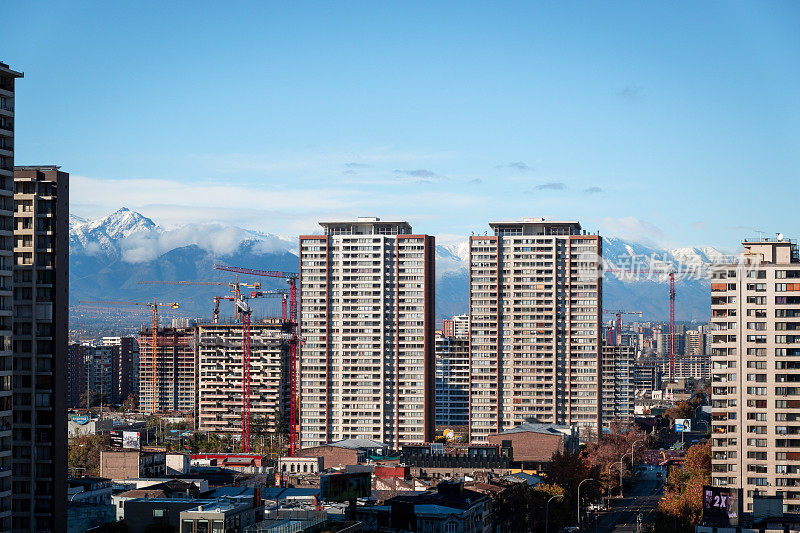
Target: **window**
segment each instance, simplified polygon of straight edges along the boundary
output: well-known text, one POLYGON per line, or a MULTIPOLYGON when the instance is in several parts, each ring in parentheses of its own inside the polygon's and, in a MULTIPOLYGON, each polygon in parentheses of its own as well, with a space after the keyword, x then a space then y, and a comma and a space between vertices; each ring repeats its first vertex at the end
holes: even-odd
POLYGON ((165 515, 165 509, 153 509, 153 517, 156 518, 163 518, 165 515))

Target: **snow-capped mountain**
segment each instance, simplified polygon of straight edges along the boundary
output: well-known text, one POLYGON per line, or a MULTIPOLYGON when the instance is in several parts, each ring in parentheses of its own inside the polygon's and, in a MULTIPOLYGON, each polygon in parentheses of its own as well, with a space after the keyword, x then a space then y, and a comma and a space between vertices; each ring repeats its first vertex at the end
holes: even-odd
MULTIPOLYGON (((139 285, 140 280, 224 281, 228 277, 212 268, 216 261, 262 269, 296 271, 298 267, 297 238, 252 231, 216 223, 190 224, 166 230, 147 217, 124 207, 107 216, 91 221, 74 215, 70 217, 70 279, 72 300, 140 300, 155 297, 176 298, 187 315, 206 316, 210 299, 217 288, 202 290, 190 287, 139 285)), ((723 260, 727 254, 712 247, 687 247, 668 250, 604 235, 603 254, 606 267, 603 295, 605 308, 643 311, 645 319, 664 320, 668 315, 667 271, 676 267, 704 265, 723 260), (630 277, 614 272, 629 268, 632 262, 638 263, 639 270, 663 272, 630 277)), ((438 245, 436 251, 436 316, 441 317, 467 312, 468 307, 469 259, 468 238, 461 241, 438 245)), ((710 302, 708 279, 688 276, 677 280, 676 314, 679 320, 708 320, 710 302)), ((265 286, 281 286, 280 280, 266 281, 265 286)))
POLYGON ((119 243, 124 239, 143 232, 158 232, 159 228, 152 220, 125 207, 97 220, 87 220, 74 215, 70 216, 70 253, 94 255, 101 253, 116 257, 120 254, 119 243))

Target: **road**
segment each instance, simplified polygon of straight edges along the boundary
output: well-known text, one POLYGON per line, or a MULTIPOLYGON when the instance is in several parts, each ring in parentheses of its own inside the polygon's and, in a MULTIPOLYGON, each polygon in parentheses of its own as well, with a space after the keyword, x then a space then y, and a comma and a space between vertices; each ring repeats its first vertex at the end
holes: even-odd
POLYGON ((636 533, 640 515, 642 524, 653 521, 655 517, 654 513, 661 496, 663 486, 663 479, 656 476, 657 470, 645 471, 633 487, 628 489, 628 493, 621 499, 611 500, 609 510, 599 514, 596 523, 593 519, 586 531, 595 531, 599 533, 636 533))

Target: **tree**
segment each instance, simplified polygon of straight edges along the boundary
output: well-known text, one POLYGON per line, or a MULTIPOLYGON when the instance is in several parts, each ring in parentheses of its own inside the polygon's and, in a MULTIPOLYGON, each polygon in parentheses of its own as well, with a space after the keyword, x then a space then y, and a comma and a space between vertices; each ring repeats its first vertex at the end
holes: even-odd
POLYGON ((138 396, 134 394, 130 394, 123 402, 123 409, 126 411, 134 411, 138 409, 139 404, 139 400, 138 396))
POLYGON ((641 458, 641 450, 652 447, 653 443, 650 436, 636 427, 613 422, 605 433, 599 436, 597 440, 587 445, 585 451, 589 464, 600 469, 603 482, 603 489, 609 494, 619 490, 619 466, 614 467, 612 463, 619 463, 625 455, 626 459, 622 465, 624 478, 629 480, 632 473, 633 463, 629 468, 628 463, 632 446, 634 446, 634 453, 639 450, 637 457, 641 458))
POLYGON ((581 502, 595 501, 602 496, 601 475, 601 468, 590 464, 585 454, 559 450, 553 454, 550 464, 550 468, 546 476, 547 482, 562 488, 564 491, 568 515, 575 520, 577 520, 576 512, 578 495, 577 490, 580 483, 585 480, 590 478, 597 481, 584 483, 581 487, 581 502))
MULTIPOLYGON (((516 483, 494 496, 492 505, 493 521, 498 530, 510 533, 534 531, 540 531, 544 532, 547 507, 547 502, 553 496, 565 494, 561 487, 549 484, 542 484, 532 487, 524 483, 516 483)), ((567 524, 569 519, 567 505, 563 497, 553 499, 549 506, 550 530, 555 531, 567 524)))
POLYGON ((100 452, 104 447, 105 443, 104 438, 97 435, 87 434, 69 439, 68 448, 68 468, 76 475, 99 476, 100 452))
POLYGON ((665 484, 665 496, 658 506, 660 531, 679 531, 692 530, 702 517, 702 486, 711 484, 711 455, 709 442, 690 447, 684 458, 682 468, 672 470, 669 475, 665 484))

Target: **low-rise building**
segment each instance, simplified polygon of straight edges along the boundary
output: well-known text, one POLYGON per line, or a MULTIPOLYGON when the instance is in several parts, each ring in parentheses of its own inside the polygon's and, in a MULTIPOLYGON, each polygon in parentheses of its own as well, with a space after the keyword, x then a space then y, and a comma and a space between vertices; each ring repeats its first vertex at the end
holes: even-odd
POLYGON ((465 488, 463 483, 441 482, 434 490, 411 494, 400 495, 387 500, 384 505, 356 508, 356 518, 362 522, 365 531, 402 533, 407 532, 436 531, 452 533, 479 533, 492 531, 492 502, 488 495, 465 488))
POLYGON ((558 451, 577 451, 579 440, 577 429, 573 426, 527 422, 514 428, 488 436, 488 442, 498 445, 508 441, 512 449, 514 463, 525 469, 532 469, 538 471, 547 471, 553 454, 558 451))
POLYGON ((255 498, 249 500, 245 498, 219 498, 209 504, 205 503, 184 511, 180 512, 180 533, 240 533, 250 526, 262 521, 264 517, 264 507, 257 490, 255 498))
POLYGON ((255 454, 231 453, 227 454, 191 454, 191 465, 194 467, 216 467, 243 473, 253 474, 268 473, 272 471, 272 467, 268 465, 268 460, 266 456, 255 454))
POLYGON ((166 472, 166 452, 131 450, 107 450, 100 453, 100 473, 102 478, 119 479, 164 476, 166 472))
POLYGON ((320 457, 282 457, 278 459, 278 473, 283 474, 315 474, 320 473, 323 469, 323 459, 320 457))
POLYGON ((297 450, 296 457, 319 457, 323 459, 323 464, 322 468, 332 468, 358 464, 366 462, 370 456, 380 456, 385 452, 386 446, 382 443, 368 439, 346 439, 319 446, 304 448, 297 450))

